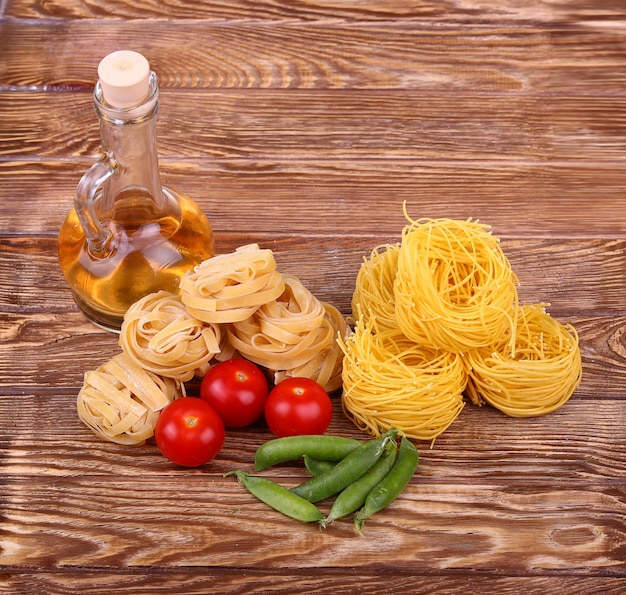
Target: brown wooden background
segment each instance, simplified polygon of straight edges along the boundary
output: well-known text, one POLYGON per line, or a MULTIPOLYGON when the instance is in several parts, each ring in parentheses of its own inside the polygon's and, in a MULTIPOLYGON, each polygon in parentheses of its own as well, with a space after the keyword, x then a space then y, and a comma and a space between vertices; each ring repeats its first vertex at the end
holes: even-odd
MULTIPOLYGON (((293 593, 378 593, 623 594, 626 590, 626 6, 619 0, 302 0, 177 0, 1 0, 0 13, 0 589, 14 594, 293 593), (281 271, 297 274, 316 295, 347 312, 360 260, 378 243, 397 240, 403 223, 402 200, 414 217, 476 217, 493 227, 520 278, 522 299, 550 302, 552 315, 578 326, 585 378, 568 405, 548 417, 515 421, 492 410, 469 407, 431 449, 422 443, 420 471, 401 498, 366 526, 366 538, 357 538, 348 520, 321 531, 274 514, 223 473, 235 467, 250 468, 254 449, 271 436, 263 424, 229 434, 221 456, 203 469, 183 470, 168 463, 151 443, 135 449, 101 442, 78 421, 74 402, 85 372, 119 351, 115 336, 100 331, 77 312, 56 263, 56 234, 72 202, 76 182, 97 156, 99 141, 91 95, 100 58, 121 47, 143 51, 160 77, 159 145, 163 181, 192 195, 210 217, 220 253, 252 241, 273 249, 281 271)), ((330 432, 362 437, 337 409, 330 432)), ((287 484, 302 477, 300 470, 284 466, 272 476, 287 484)))

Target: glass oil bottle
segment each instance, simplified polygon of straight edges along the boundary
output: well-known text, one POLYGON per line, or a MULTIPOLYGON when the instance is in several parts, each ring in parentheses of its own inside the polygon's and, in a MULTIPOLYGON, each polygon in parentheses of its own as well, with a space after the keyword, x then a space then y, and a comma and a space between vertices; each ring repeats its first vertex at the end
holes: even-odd
POLYGON ((100 126, 102 157, 86 171, 77 186, 74 203, 60 230, 58 240, 58 257, 61 270, 71 288, 77 305, 92 322, 110 331, 118 332, 128 307, 143 296, 162 289, 178 294, 180 280, 186 271, 213 255, 213 233, 206 216, 188 196, 161 185, 157 151, 156 120, 159 93, 156 76, 143 56, 133 51, 120 51, 107 55, 98 66, 99 80, 94 89, 94 103, 100 126))

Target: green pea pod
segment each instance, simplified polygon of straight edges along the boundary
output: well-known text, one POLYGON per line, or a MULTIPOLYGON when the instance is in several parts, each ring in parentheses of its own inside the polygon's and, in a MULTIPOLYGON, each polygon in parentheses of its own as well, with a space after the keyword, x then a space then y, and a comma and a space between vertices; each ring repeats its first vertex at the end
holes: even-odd
POLYGON ((395 500, 409 483, 414 474, 419 462, 419 455, 417 449, 410 440, 403 436, 397 458, 391 470, 371 491, 368 495, 364 505, 355 516, 354 522, 357 533, 361 536, 365 520, 385 508, 395 500))
POLYGON ((237 478, 247 489, 254 496, 275 510, 293 519, 304 522, 320 522, 324 517, 323 513, 312 503, 296 495, 286 488, 264 477, 254 476, 248 474, 240 470, 235 470, 224 475, 226 476, 234 474, 237 478))
POLYGON ((328 514, 321 524, 324 528, 329 523, 337 519, 342 518, 356 511, 363 506, 369 493, 390 471, 395 463, 398 451, 396 440, 389 442, 385 451, 375 464, 364 474, 354 482, 347 486, 336 498, 328 514))
POLYGON ((266 442, 258 448, 255 454, 255 471, 261 471, 274 465, 281 463, 300 459, 305 455, 318 460, 339 461, 361 445, 360 441, 345 437, 326 435, 303 435, 278 438, 266 442))
POLYGON ((316 476, 329 470, 333 468, 337 463, 336 461, 332 461, 322 460, 315 459, 305 454, 303 458, 305 467, 309 472, 312 476, 316 476))
POLYGON ((381 456, 390 440, 394 440, 398 430, 392 429, 378 439, 366 442, 350 453, 333 468, 321 474, 311 478, 303 483, 291 489, 292 492, 314 503, 325 499, 338 493, 360 477, 372 467, 381 456))

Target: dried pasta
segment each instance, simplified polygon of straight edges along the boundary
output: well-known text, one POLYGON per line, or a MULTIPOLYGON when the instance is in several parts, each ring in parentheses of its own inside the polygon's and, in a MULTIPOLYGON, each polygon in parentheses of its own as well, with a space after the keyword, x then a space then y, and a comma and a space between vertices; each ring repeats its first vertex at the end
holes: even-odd
POLYGON ((83 385, 77 397, 77 410, 80 418, 97 436, 115 443, 126 445, 135 445, 142 444, 154 434, 154 429, 161 409, 175 399, 185 394, 184 384, 176 380, 161 377, 143 369, 124 353, 120 353, 95 370, 86 372, 83 385))
POLYGON ((343 351, 343 409, 359 428, 374 434, 395 425, 415 439, 434 439, 449 426, 460 413, 465 399, 476 405, 487 403, 511 416, 529 416, 547 414, 561 407, 570 397, 581 381, 582 365, 576 329, 552 319, 541 304, 521 306, 517 294, 518 279, 498 242, 487 227, 473 220, 427 219, 412 220, 407 214, 405 205, 404 213, 409 223, 404 227, 400 244, 378 246, 363 262, 358 273, 352 301, 352 315, 356 323, 354 333, 339 344, 343 351))
POLYGON ((398 325, 395 314, 394 286, 398 265, 398 259, 400 251, 400 245, 381 245, 372 250, 368 258, 365 258, 358 272, 351 304, 353 321, 357 318, 359 310, 367 322, 371 316, 376 318, 378 329, 397 328, 398 325))
MULTIPOLYGON (((343 354, 336 339, 320 349, 305 363, 294 367, 273 370, 275 385, 288 377, 305 377, 316 381, 329 393, 338 390, 342 385, 342 366, 343 354)), ((345 337, 348 331, 348 326, 344 317, 335 307, 330 304, 322 302, 325 312, 325 317, 334 331, 334 336, 345 337)))
POLYGON ((489 232, 487 227, 472 220, 460 221, 445 219, 423 219, 410 222, 403 230, 394 285, 395 312, 397 323, 405 335, 417 343, 427 344, 439 349, 460 353, 491 344, 494 338, 509 332, 514 324, 513 315, 517 301, 517 278, 501 248, 498 240, 489 232))
MULTIPOLYGON (((227 330, 230 345, 247 359, 267 368, 274 373, 282 371, 293 374, 297 368, 303 373, 319 374, 324 363, 321 354, 333 358, 332 349, 336 342, 337 328, 337 315, 316 298, 302 283, 298 278, 292 275, 283 275, 285 289, 277 299, 261 306, 246 320, 228 325, 227 330)), ((332 377, 331 371, 328 380, 332 377)))
POLYGON ((276 269, 276 265, 272 251, 268 249, 260 249, 256 243, 237 248, 234 252, 215 256, 204 261, 198 265, 181 279, 181 299, 190 314, 201 321, 222 324, 242 321, 248 318, 261 306, 279 297, 284 289, 283 277, 276 269))
POLYGON ((452 424, 464 407, 463 391, 468 380, 461 355, 452 352, 440 351, 417 344, 408 338, 397 328, 377 329, 375 318, 365 325, 363 319, 359 318, 352 334, 344 341, 338 341, 344 353, 342 406, 346 415, 362 430, 377 436, 385 429, 396 426, 410 438, 433 441, 452 424))
POLYGON ((203 322, 191 316, 187 311, 179 296, 166 291, 161 291, 148 295, 134 303, 125 314, 120 333, 120 346, 126 354, 144 369, 163 376, 189 382, 194 376, 203 376, 209 368, 209 362, 220 350, 221 329, 219 325, 203 322))
POLYGON ((228 361, 227 360, 238 358, 243 358, 244 356, 235 349, 232 345, 229 340, 227 329, 229 325, 222 325, 222 336, 220 344, 220 351, 213 357, 216 362, 228 361))
POLYGON ((561 407, 570 397, 581 381, 582 365, 577 332, 573 326, 562 324, 549 315, 542 304, 521 305, 514 336, 514 347, 510 348, 508 340, 501 340, 489 346, 468 353, 466 358, 469 377, 468 394, 474 403, 485 401, 511 417, 527 417, 547 414, 561 407))
POLYGON ((320 301, 295 276, 278 273, 272 251, 250 243, 230 253, 213 257, 201 263, 182 278, 180 295, 160 290, 137 300, 126 312, 118 340, 122 352, 95 370, 87 372, 77 399, 78 416, 99 437, 121 444, 141 444, 153 435, 160 410, 173 400, 185 394, 184 383, 196 376, 203 377, 213 364, 241 356, 265 368, 277 383, 288 377, 306 377, 316 381, 330 393, 341 387, 343 356, 336 337, 345 337, 348 331, 347 321, 334 306, 320 301))

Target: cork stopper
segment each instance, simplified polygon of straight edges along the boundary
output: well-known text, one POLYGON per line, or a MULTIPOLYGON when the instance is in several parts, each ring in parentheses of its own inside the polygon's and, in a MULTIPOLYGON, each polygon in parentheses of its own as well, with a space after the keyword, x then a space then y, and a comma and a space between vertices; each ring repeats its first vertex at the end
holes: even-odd
POLYGON ((122 50, 111 53, 102 59, 98 67, 98 76, 104 99, 110 105, 117 108, 128 108, 136 106, 143 102, 149 94, 150 64, 144 56, 134 51, 122 50))

